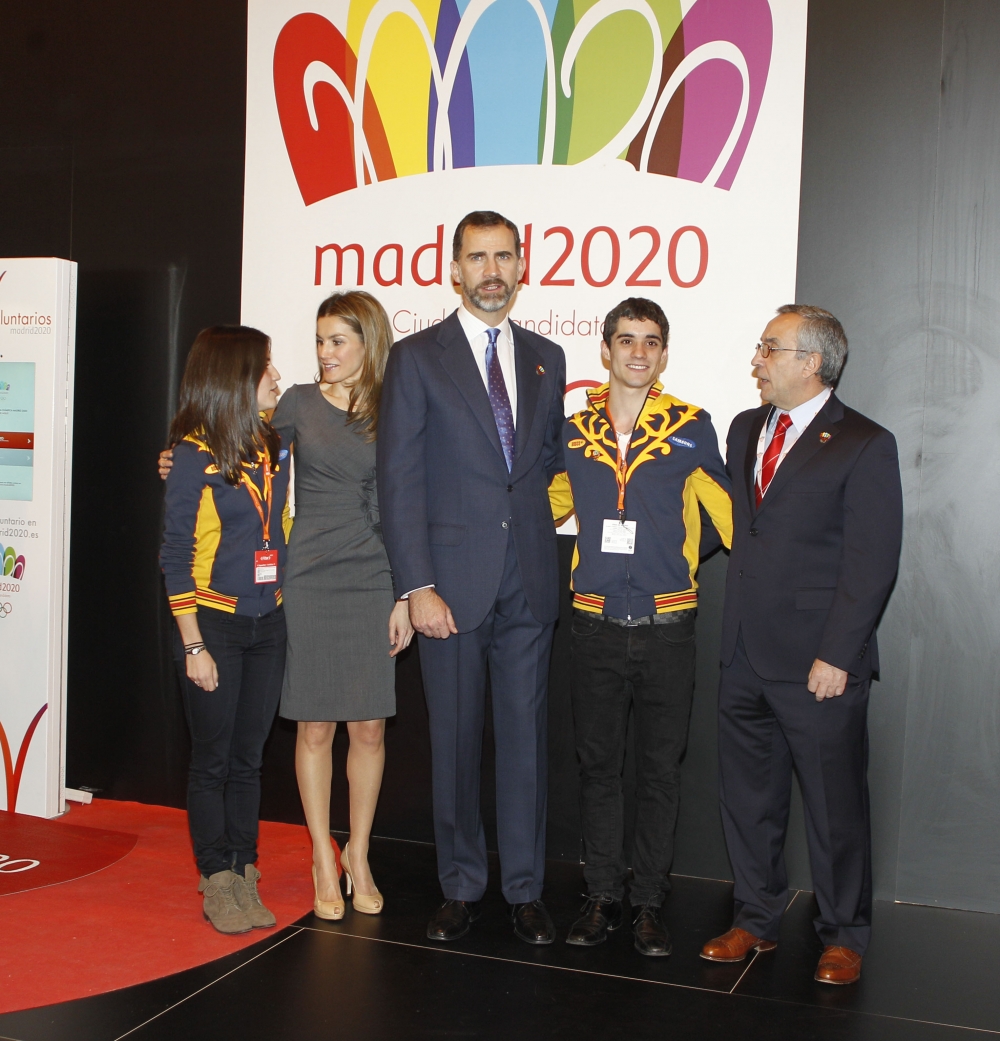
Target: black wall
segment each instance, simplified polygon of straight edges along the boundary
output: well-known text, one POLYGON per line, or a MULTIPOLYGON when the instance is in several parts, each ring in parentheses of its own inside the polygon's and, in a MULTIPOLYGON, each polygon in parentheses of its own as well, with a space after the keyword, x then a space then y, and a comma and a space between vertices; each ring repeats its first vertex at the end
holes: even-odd
POLYGON ((184 355, 197 330, 210 323, 240 319, 246 6, 232 0, 84 4, 61 0, 4 5, 4 54, 0 75, 0 256, 57 255, 79 262, 76 410, 72 524, 67 776, 70 786, 89 785, 115 797, 179 805, 183 798, 186 735, 165 638, 169 630, 157 567, 162 487, 150 463, 163 443, 184 355))
MULTIPOLYGON (((1000 564, 993 521, 1000 505, 1000 475, 991 457, 1000 411, 999 183, 1000 7, 994 0, 812 0, 809 17, 798 297, 831 308, 846 324, 853 350, 840 391, 845 400, 891 428, 900 440, 907 514, 902 575, 881 629, 883 675, 871 698, 872 788, 878 896, 1000 911, 1000 822, 997 687, 1000 670, 1000 564)), ((116 798, 182 805, 187 739, 167 647, 169 627, 156 564, 162 490, 151 465, 163 440, 187 346, 201 326, 239 319, 246 13, 240 0, 170 0, 160 5, 39 0, 5 7, 0 89, 0 256, 60 255, 80 262, 71 592, 68 782, 116 798)), ((719 553, 703 565, 697 691, 684 775, 676 871, 728 878, 717 805, 714 715, 719 618, 726 557, 719 553)), ((387 732, 388 764, 376 831, 408 838, 431 839, 426 721, 415 653, 399 666, 399 713, 387 732)), ((579 854, 578 817, 566 678, 566 625, 556 634, 550 703, 550 851, 566 858, 579 854)), ((278 723, 264 765, 264 817, 301 820, 292 767, 293 730, 278 723)), ((787 852, 793 884, 809 885, 800 811, 795 810, 787 852)), ((331 816, 336 827, 346 824, 346 791, 339 783, 331 816)), ((483 777, 489 819, 492 762, 488 735, 483 777)), ((760 301, 760 327, 783 301, 760 301)))

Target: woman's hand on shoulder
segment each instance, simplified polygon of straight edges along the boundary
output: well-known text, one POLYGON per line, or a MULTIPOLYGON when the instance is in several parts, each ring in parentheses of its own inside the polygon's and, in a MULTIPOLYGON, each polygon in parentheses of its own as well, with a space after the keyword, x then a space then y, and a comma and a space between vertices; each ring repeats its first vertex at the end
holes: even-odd
POLYGON ((165 481, 170 474, 189 476, 193 473, 204 473, 205 462, 202 453, 208 451, 205 447, 190 440, 185 439, 160 452, 157 463, 159 475, 165 481))
POLYGON ((409 609, 407 601, 402 600, 396 602, 390 615, 389 628, 390 657, 394 657, 410 645, 414 634, 414 630, 409 617, 409 609))

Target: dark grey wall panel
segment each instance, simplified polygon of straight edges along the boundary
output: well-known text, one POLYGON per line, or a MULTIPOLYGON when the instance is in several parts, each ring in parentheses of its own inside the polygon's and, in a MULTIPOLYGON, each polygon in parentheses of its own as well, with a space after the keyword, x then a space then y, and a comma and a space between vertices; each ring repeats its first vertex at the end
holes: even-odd
POLYGON ((928 343, 926 293, 932 241, 932 208, 939 99, 942 0, 856 0, 834 3, 811 3, 805 116, 797 299, 830 308, 845 324, 852 349, 838 393, 849 404, 892 430, 899 440, 906 510, 904 551, 900 579, 879 630, 882 665, 881 682, 874 683, 869 710, 875 892, 880 898, 895 898, 903 749, 910 678, 910 641, 917 549, 913 534, 919 500, 919 459, 923 412, 923 369, 928 343))
POLYGON ((1000 88, 1000 6, 990 0, 870 2, 812 4, 806 107, 798 298, 830 307, 846 324, 852 349, 840 392, 845 401, 892 429, 899 441, 906 510, 904 548, 897 586, 880 628, 882 681, 874 685, 870 713, 873 826, 876 896, 1000 912, 1000 826, 997 687, 1000 674, 1000 557, 994 528, 1000 508, 1000 472, 993 457, 1000 429, 1000 211, 1000 140, 996 112, 1000 88))
POLYGON ((945 6, 933 242, 924 298, 927 319, 918 515, 911 531, 913 608, 909 651, 911 664, 900 829, 897 895, 900 900, 1000 911, 1000 595, 1000 547, 996 532, 1000 509, 1000 261, 1000 61, 1000 6, 992 0, 948 0, 945 6))

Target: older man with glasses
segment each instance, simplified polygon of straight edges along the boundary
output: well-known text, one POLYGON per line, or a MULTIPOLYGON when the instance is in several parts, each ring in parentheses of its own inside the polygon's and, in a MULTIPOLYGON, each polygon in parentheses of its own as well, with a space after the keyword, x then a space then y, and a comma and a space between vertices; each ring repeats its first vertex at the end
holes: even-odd
POLYGON ((895 579, 901 545, 902 495, 894 435, 842 403, 833 392, 848 351, 842 324, 828 311, 807 305, 786 305, 767 326, 754 353, 753 366, 763 405, 736 417, 729 432, 727 468, 732 484, 734 526, 723 619, 719 705, 720 794, 725 837, 735 877, 733 928, 704 945, 701 957, 718 962, 741 962, 750 950, 774 950, 788 897, 783 855, 793 768, 802 788, 813 885, 820 913, 814 924, 824 947, 814 979, 835 985, 856 982, 870 937, 872 901, 869 805, 867 783, 867 704, 872 673, 879 671, 875 627, 895 579))

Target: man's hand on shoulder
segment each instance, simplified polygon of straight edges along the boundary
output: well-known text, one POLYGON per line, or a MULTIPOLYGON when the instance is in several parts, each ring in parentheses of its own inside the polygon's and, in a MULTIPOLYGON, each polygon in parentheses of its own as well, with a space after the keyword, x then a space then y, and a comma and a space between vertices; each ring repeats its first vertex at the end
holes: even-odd
POLYGON ((161 452, 158 459, 158 468, 161 479, 165 480, 169 474, 173 464, 173 453, 172 449, 168 449, 161 452))
POLYGON ((846 688, 848 673, 816 658, 811 668, 808 680, 808 690, 815 695, 817 701, 821 702, 826 699, 841 696, 846 688))
POLYGON ((410 621, 415 630, 425 636, 437 639, 445 639, 450 635, 458 633, 450 608, 431 586, 411 593, 408 598, 410 621))

